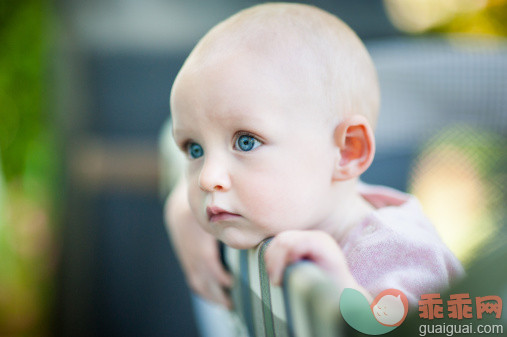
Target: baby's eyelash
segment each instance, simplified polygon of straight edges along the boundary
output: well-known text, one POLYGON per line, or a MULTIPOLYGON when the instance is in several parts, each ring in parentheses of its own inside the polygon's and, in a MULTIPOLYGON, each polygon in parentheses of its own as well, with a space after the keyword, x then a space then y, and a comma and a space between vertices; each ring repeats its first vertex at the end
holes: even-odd
POLYGON ((245 131, 239 131, 234 135, 233 140, 235 144, 236 140, 242 136, 248 136, 254 138, 260 142, 260 143, 264 144, 264 141, 260 137, 255 134, 251 132, 245 131))
POLYGON ((192 142, 190 139, 188 139, 177 143, 177 146, 182 152, 187 153, 189 144, 192 142))
POLYGON ((242 152, 249 152, 254 150, 263 145, 263 142, 256 136, 249 132, 237 132, 233 138, 233 149, 242 152))

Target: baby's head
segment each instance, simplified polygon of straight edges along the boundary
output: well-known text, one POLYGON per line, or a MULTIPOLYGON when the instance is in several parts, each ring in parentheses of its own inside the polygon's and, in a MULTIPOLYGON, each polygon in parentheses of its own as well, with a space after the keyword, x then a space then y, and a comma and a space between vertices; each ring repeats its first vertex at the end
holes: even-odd
POLYGON ((379 93, 375 69, 365 48, 351 29, 333 15, 309 5, 280 3, 259 5, 240 12, 214 27, 196 46, 181 69, 174 83, 171 95, 171 108, 175 141, 188 157, 187 176, 189 202, 192 210, 203 228, 231 246, 238 248, 251 248, 266 238, 288 229, 309 229, 328 219, 336 204, 352 193, 354 180, 370 165, 374 151, 373 129, 378 111, 379 93))

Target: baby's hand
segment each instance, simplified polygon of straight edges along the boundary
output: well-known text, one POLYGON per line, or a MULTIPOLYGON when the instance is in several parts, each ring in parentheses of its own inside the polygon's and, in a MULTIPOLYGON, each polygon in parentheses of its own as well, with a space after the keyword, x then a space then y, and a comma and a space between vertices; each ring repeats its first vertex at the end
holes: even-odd
POLYGON ((171 196, 166 203, 166 210, 165 214, 166 224, 169 232, 173 247, 178 257, 188 283, 192 290, 204 298, 232 309, 232 302, 227 290, 232 286, 233 280, 232 275, 225 270, 220 261, 220 255, 217 240, 201 228, 190 210, 186 196, 186 190, 181 182, 174 190, 171 196))
POLYGON ((280 285, 283 277, 283 272, 287 266, 301 259, 307 259, 312 261, 329 273, 332 278, 341 283, 350 280, 351 276, 344 256, 336 241, 330 235, 325 232, 317 230, 290 230, 281 233, 274 237, 267 249, 265 255, 265 261, 268 274, 273 285, 280 285))

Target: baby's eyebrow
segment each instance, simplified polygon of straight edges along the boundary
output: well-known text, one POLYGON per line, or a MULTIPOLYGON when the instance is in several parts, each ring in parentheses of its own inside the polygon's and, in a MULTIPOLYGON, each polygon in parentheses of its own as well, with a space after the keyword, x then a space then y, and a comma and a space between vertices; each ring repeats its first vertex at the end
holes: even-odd
POLYGON ((176 139, 177 136, 179 132, 179 130, 174 128, 174 126, 172 126, 171 129, 171 133, 174 139, 176 139))
POLYGON ((175 128, 173 124, 172 129, 172 134, 174 139, 178 139, 178 137, 182 137, 186 132, 186 130, 182 128, 175 128))
POLYGON ((185 129, 179 128, 174 128, 174 126, 173 125, 172 131, 172 135, 175 142, 177 146, 181 147, 183 145, 182 143, 186 141, 186 137, 185 134, 187 133, 185 129))

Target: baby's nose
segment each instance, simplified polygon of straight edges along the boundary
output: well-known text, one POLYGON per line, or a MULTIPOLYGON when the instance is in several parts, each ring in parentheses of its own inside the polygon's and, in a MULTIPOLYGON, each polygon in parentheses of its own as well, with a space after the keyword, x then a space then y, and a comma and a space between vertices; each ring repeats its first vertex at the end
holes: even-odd
POLYGON ((201 189, 206 192, 220 192, 229 190, 231 183, 229 173, 225 164, 223 160, 219 160, 211 158, 206 158, 205 162, 201 170, 199 178, 199 185, 201 189))

